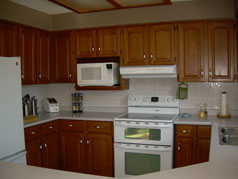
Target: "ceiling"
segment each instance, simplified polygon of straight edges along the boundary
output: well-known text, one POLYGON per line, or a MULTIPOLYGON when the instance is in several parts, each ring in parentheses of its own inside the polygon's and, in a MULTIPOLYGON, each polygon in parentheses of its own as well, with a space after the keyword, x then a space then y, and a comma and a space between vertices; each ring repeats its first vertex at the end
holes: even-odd
POLYGON ((195 1, 193 0, 8 0, 39 11, 52 15, 57 14, 67 13, 69 12, 86 13, 100 11, 111 10, 129 8, 141 7, 150 6, 167 5, 177 1, 195 1))

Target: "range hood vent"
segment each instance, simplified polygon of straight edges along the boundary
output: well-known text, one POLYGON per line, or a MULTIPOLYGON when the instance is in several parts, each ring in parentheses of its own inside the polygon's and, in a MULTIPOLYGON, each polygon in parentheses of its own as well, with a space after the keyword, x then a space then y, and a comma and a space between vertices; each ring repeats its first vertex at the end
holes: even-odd
POLYGON ((177 72, 176 65, 160 65, 156 66, 154 65, 152 66, 124 66, 120 67, 120 73, 122 76, 122 78, 177 78, 177 72))

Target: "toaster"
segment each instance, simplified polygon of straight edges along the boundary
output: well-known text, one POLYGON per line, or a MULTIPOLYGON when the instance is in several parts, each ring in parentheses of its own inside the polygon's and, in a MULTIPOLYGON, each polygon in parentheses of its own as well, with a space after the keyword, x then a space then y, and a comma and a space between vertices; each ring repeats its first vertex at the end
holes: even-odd
POLYGON ((59 112, 59 104, 56 100, 55 98, 47 98, 43 100, 43 103, 44 111, 49 112, 59 112))

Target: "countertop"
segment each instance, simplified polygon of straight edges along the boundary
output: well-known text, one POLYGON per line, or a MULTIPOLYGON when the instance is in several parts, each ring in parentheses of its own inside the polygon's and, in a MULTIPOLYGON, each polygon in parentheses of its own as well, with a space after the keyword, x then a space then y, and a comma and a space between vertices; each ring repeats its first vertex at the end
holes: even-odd
POLYGON ((80 113, 66 112, 50 113, 44 112, 42 112, 37 116, 38 120, 31 123, 27 124, 24 125, 25 128, 28 127, 40 124, 58 119, 62 119, 77 120, 85 120, 102 121, 113 121, 113 120, 115 117, 120 115, 122 113, 118 113, 110 112, 112 113, 106 112, 84 112, 80 113))
MULTIPOLYGON (((175 124, 185 124, 208 125, 212 125, 211 143, 210 152, 210 157, 209 162, 168 170, 144 175, 131 177, 129 178, 142 179, 158 178, 169 179, 174 179, 195 178, 212 179, 210 178, 219 179, 227 178, 232 179, 238 179, 238 146, 220 145, 219 142, 219 127, 238 126, 238 117, 233 117, 230 119, 219 119, 215 116, 209 116, 205 119, 193 116, 189 118, 179 118, 174 121, 175 124)), ((84 174, 54 170, 43 168, 3 162, 0 162, 0 178, 6 179, 13 178, 22 178, 26 179, 35 178, 66 178, 71 179, 78 178, 76 179, 85 178, 83 179, 92 178, 108 178, 84 174)), ((101 120, 112 121, 115 116, 119 115, 119 113, 85 113, 68 116, 70 114, 62 112, 64 113, 52 114, 44 119, 44 114, 40 117, 38 121, 31 125, 34 125, 60 118, 63 119, 90 120, 101 120), (98 115, 103 114, 102 117, 98 115)))

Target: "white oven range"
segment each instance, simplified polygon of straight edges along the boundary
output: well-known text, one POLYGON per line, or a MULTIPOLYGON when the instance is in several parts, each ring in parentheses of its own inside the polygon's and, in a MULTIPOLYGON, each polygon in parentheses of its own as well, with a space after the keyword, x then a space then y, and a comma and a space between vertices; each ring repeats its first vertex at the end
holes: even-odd
POLYGON ((129 95, 128 100, 128 113, 117 117, 114 120, 114 127, 115 171, 115 177, 120 178, 149 173, 156 172, 172 168, 173 154, 173 122, 179 113, 179 101, 173 96, 161 96, 139 95, 129 95))

